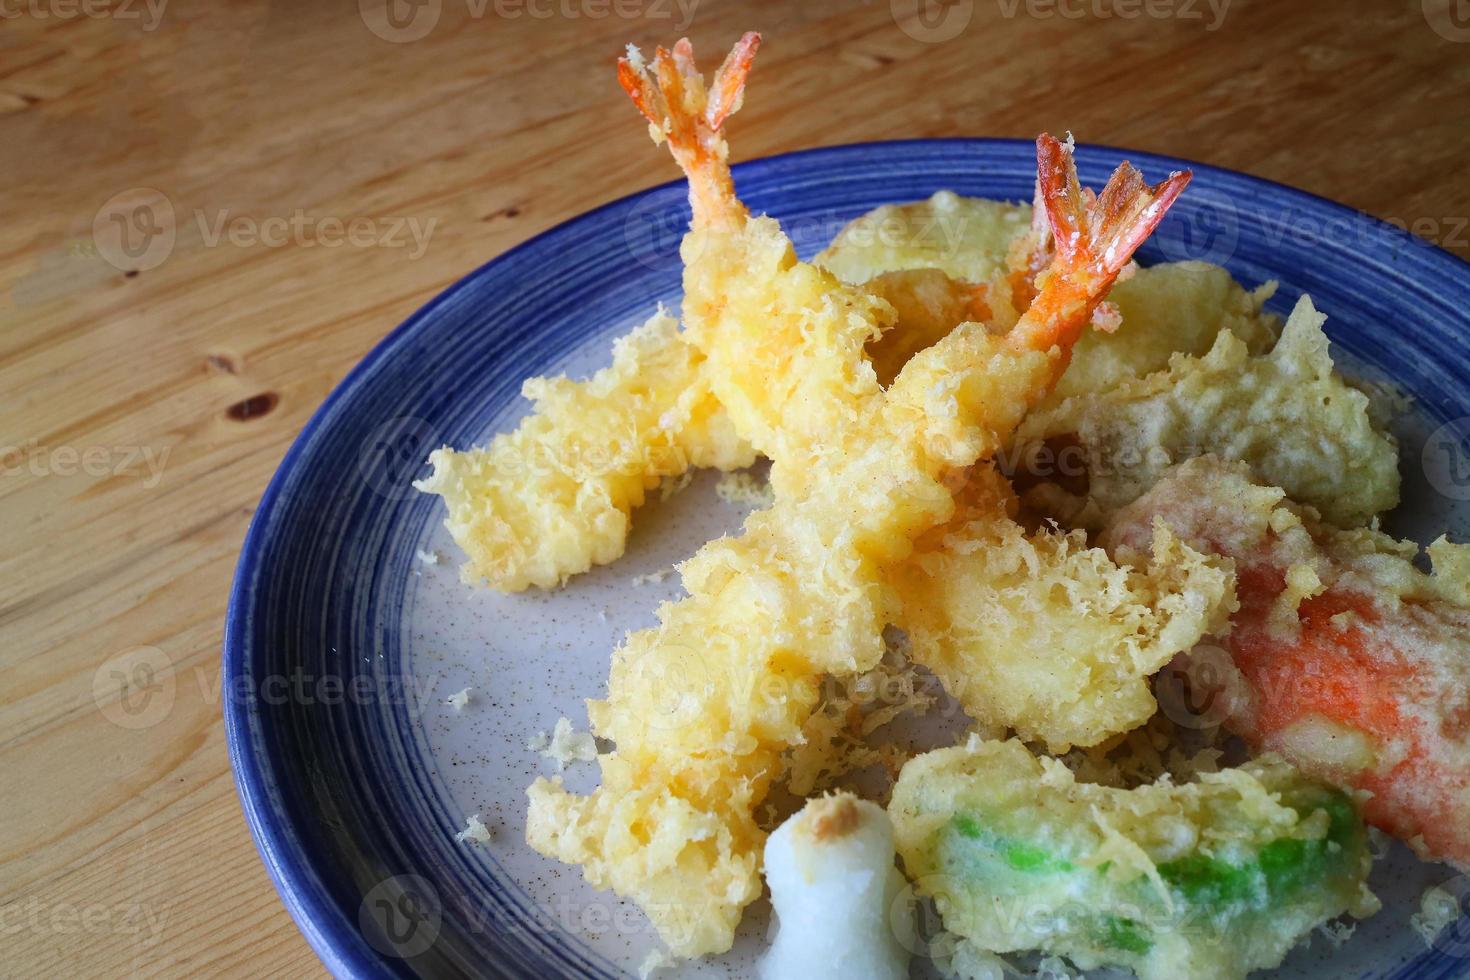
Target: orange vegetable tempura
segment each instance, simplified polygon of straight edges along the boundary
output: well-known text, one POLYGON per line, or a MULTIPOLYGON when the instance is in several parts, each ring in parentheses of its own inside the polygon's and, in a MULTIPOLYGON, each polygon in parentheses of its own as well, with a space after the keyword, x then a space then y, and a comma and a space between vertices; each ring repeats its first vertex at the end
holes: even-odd
POLYGON ((1109 542, 1141 542, 1162 522, 1193 546, 1234 559, 1241 605, 1226 641, 1240 678, 1220 692, 1232 699, 1227 724, 1257 746, 1277 752, 1308 773, 1371 793, 1364 810, 1371 821, 1409 843, 1423 856, 1470 868, 1470 653, 1470 547, 1441 539, 1427 549, 1435 570, 1427 575, 1412 563, 1419 548, 1372 530, 1340 531, 1321 522, 1314 511, 1288 502, 1282 490, 1255 484, 1247 467, 1204 456, 1176 469, 1120 515, 1105 537, 1109 542))

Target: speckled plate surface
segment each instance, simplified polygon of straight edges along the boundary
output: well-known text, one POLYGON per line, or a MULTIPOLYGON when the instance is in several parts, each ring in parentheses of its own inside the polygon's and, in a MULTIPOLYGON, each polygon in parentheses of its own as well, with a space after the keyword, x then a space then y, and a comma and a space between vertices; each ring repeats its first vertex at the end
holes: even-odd
MULTIPOLYGON (((396 330, 333 392, 290 450, 261 502, 242 552, 229 607, 225 646, 228 741, 243 806, 264 861, 289 910, 327 966, 338 976, 610 977, 634 972, 655 939, 638 910, 582 883, 578 872, 538 856, 523 843, 525 785, 556 767, 527 748, 527 739, 565 715, 585 727, 582 699, 601 693, 612 647, 625 630, 652 622, 652 607, 678 590, 676 576, 648 580, 742 518, 742 510, 715 498, 709 476, 640 515, 626 559, 577 579, 562 592, 503 596, 460 585, 457 552, 440 525, 440 502, 410 489, 432 447, 480 443, 521 416, 519 386, 527 376, 564 370, 581 375, 607 362, 609 340, 679 296, 678 241, 688 217, 682 184, 672 184, 610 204, 553 229, 469 274, 396 330), (458 843, 454 837, 477 812, 492 832, 488 845, 458 843), (471 704, 457 712, 445 698, 472 687, 471 704)), ((1470 507, 1470 266, 1386 225, 1304 193, 1197 164, 1195 182, 1140 256, 1142 263, 1199 257, 1224 264, 1244 283, 1282 282, 1271 307, 1284 313, 1304 290, 1327 315, 1338 355, 1352 374, 1391 381, 1413 397, 1413 412, 1400 422, 1407 492, 1393 529, 1424 538, 1446 528, 1465 535, 1470 507)), ((816 252, 842 224, 882 203, 920 199, 939 189, 1003 199, 1029 199, 1034 173, 1033 147, 1020 141, 957 140, 880 143, 810 151, 739 165, 735 177, 745 201, 785 222, 804 257, 816 252)), ((1380 864, 1372 881, 1387 905, 1340 950, 1319 939, 1287 960, 1280 977, 1438 978, 1470 976, 1470 924, 1462 917, 1430 949, 1406 926, 1424 886, 1453 878, 1445 867, 1419 865, 1400 848, 1380 864)), ((684 969, 685 976, 749 977, 769 921, 760 904, 748 913, 734 952, 684 969)), ((1088 146, 1077 153, 1083 182, 1099 187, 1123 153, 1088 146)), ((1142 154, 1127 154, 1154 180, 1185 162, 1142 154)), ((565 774, 573 787, 590 787, 596 768, 581 764, 565 774)))

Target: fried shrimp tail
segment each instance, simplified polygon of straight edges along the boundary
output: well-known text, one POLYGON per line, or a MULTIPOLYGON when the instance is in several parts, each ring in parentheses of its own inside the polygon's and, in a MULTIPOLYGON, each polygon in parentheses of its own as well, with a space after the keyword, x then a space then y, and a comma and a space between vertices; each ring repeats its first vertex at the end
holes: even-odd
MULTIPOLYGON (((1176 172, 1151 188, 1138 170, 1126 161, 1118 167, 1098 196, 1082 189, 1079 185, 1071 147, 1044 133, 1037 140, 1039 198, 1050 224, 1055 255, 1042 277, 1036 296, 1011 334, 1011 342, 1019 348, 1043 350, 1056 346, 1069 353, 1099 303, 1191 179, 1191 172, 1176 172)), ((1064 370, 1071 354, 1064 353, 1057 372, 1064 370)))
POLYGON ((728 161, 728 148, 722 133, 723 123, 742 106, 745 85, 761 40, 759 33, 747 32, 734 46, 707 87, 695 64, 692 45, 687 38, 679 40, 671 50, 658 46, 651 67, 636 47, 629 45, 626 56, 618 60, 618 81, 648 122, 655 141, 667 141, 670 151, 690 181, 690 196, 696 227, 744 218, 746 211, 735 196, 728 161))

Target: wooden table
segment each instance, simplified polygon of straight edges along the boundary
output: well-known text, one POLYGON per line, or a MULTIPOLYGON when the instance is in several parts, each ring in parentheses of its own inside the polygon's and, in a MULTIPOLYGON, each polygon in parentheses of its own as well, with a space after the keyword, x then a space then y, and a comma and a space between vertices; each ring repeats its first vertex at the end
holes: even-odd
POLYGON ((585 209, 674 175, 612 80, 611 62, 623 43, 668 41, 686 32, 710 55, 750 27, 767 34, 747 109, 731 128, 738 158, 848 141, 933 135, 1029 135, 1073 129, 1080 139, 1185 156, 1283 181, 1399 222, 1470 257, 1470 30, 1442 1, 966 0, 916 12, 916 0, 741 4, 699 0, 420 0, 389 18, 379 2, 104 4, 99 0, 6 0, 0 35, 0 393, 0 962, 4 976, 239 973, 289 975, 321 971, 271 889, 240 815, 226 758, 219 692, 221 622, 236 554, 255 503, 289 443, 334 384, 383 334, 460 275, 519 241, 585 209))

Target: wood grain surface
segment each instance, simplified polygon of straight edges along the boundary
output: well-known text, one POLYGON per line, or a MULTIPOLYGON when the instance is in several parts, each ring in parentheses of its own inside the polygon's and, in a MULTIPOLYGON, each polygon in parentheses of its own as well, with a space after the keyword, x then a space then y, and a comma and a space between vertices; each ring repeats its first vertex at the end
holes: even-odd
POLYGON ((611 65, 622 45, 690 37, 713 54, 751 27, 767 35, 746 109, 731 127, 736 158, 879 138, 1075 131, 1079 139, 1184 156, 1286 182, 1400 223, 1470 257, 1470 26, 1447 0, 950 0, 839 0, 827 3, 616 0, 399 0, 391 18, 380 0, 317 2, 0 0, 0 625, 0 973, 8 977, 321 973, 321 967, 277 900, 245 828, 228 769, 219 692, 221 625, 233 566, 253 507, 291 440, 329 391, 379 338, 437 292, 495 254, 581 211, 675 175, 615 85, 611 65))

